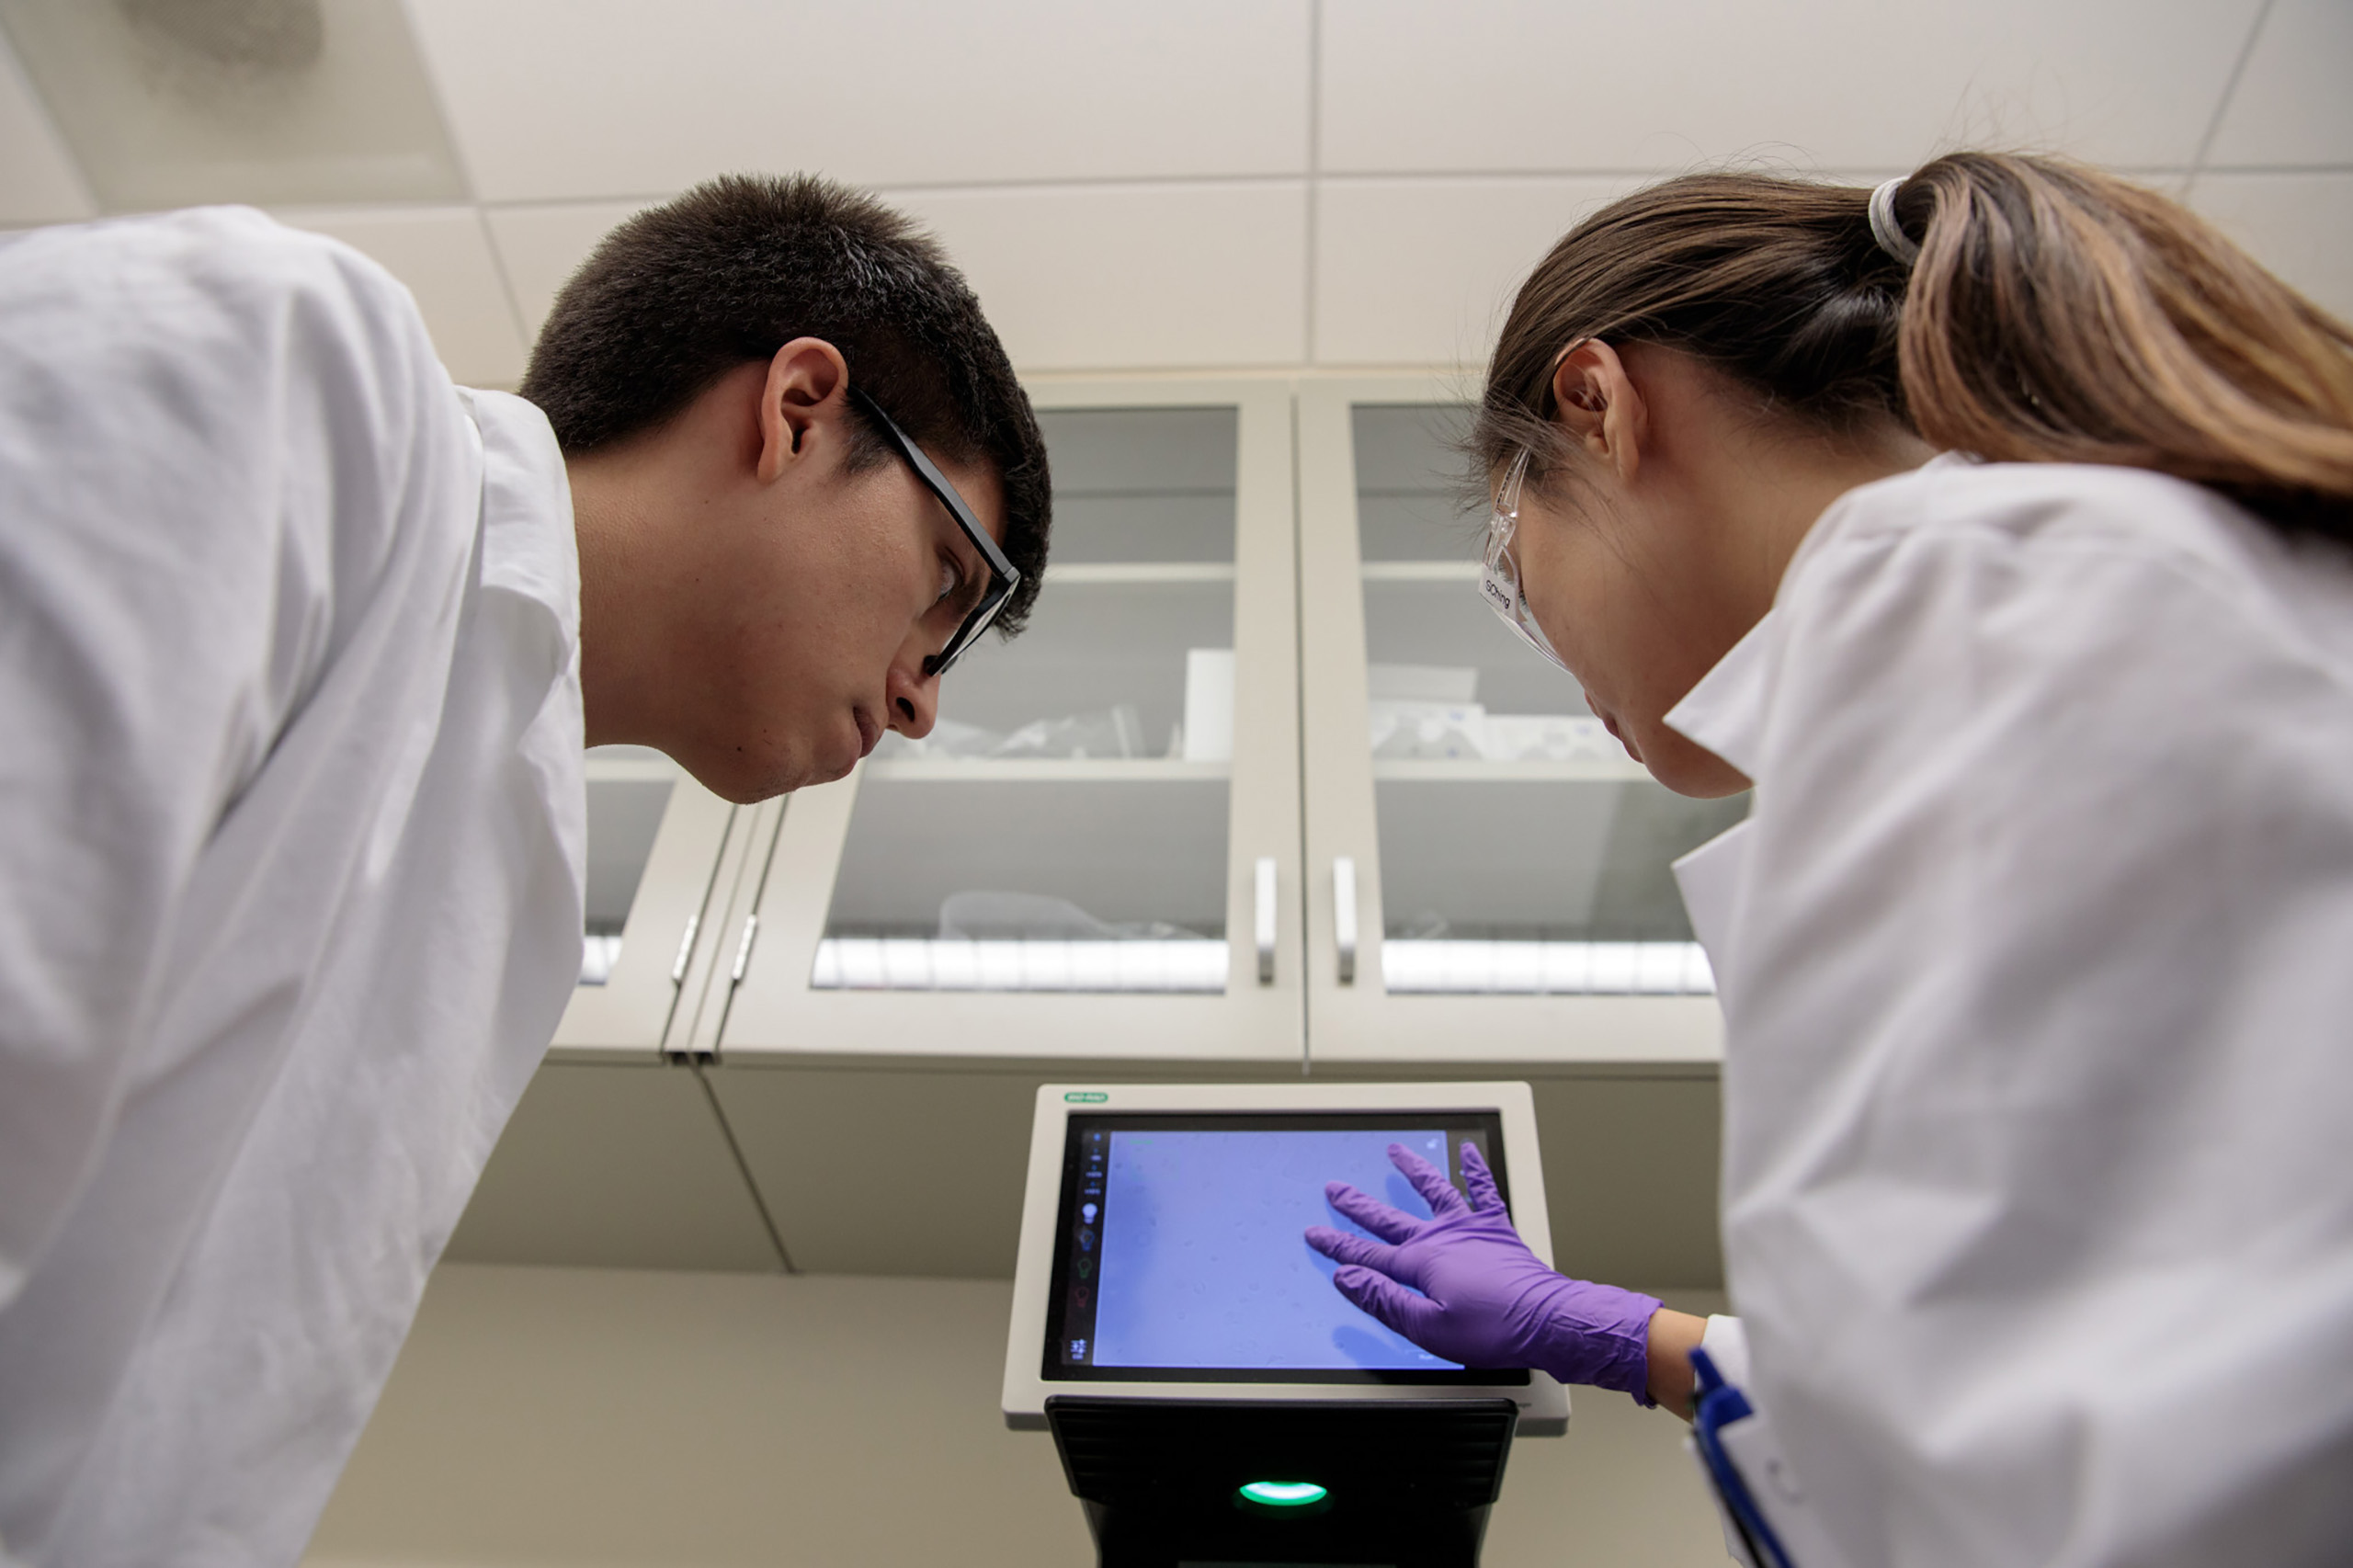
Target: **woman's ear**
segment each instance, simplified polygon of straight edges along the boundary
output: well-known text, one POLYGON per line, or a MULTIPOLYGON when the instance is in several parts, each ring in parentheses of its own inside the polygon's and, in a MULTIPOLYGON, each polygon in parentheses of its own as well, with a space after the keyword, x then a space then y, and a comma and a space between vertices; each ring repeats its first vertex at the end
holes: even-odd
POLYGON ((1617 350, 1597 339, 1586 339, 1572 346, 1562 357, 1553 369, 1552 387, 1556 411, 1555 415, 1568 439, 1596 460, 1608 466, 1621 483, 1631 483, 1639 470, 1642 447, 1647 437, 1647 406, 1617 350))

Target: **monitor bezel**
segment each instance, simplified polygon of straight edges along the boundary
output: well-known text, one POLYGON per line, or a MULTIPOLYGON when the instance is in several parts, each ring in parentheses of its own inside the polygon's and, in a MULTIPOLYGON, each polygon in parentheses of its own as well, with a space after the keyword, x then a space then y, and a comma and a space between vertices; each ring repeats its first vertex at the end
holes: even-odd
POLYGON ((1043 1084, 1036 1094, 1002 1401, 1006 1423, 1016 1429, 1043 1429, 1045 1401, 1053 1394, 1202 1402, 1449 1400, 1487 1394, 1512 1399, 1521 1409, 1521 1436, 1553 1436, 1564 1432, 1570 1406, 1566 1391, 1545 1373, 1507 1373, 1512 1381, 1472 1381, 1454 1373, 1445 1381, 1195 1381, 1194 1377, 1049 1380, 1042 1375, 1070 1119, 1074 1115, 1143 1112, 1374 1112, 1398 1115, 1495 1112, 1502 1124, 1500 1151, 1510 1174, 1509 1210, 1529 1249, 1549 1265, 1552 1250, 1531 1090, 1524 1082, 1324 1083, 1191 1085, 1063 1083, 1043 1084))

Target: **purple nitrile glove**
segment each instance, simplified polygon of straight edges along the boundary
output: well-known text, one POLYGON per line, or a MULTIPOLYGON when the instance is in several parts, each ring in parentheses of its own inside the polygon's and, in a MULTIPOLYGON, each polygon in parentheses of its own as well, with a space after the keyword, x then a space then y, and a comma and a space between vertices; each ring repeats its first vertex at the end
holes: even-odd
POLYGON ((1430 1205, 1433 1219, 1419 1221, 1337 1181, 1324 1188, 1331 1207, 1382 1240, 1375 1241, 1319 1225, 1304 1233, 1309 1245, 1341 1264, 1332 1282, 1357 1307, 1427 1351, 1472 1368, 1533 1368, 1563 1381, 1622 1391, 1648 1406, 1647 1340, 1650 1320, 1662 1304, 1654 1297, 1563 1276, 1541 1263, 1515 1232, 1491 1173, 1472 1144, 1464 1143, 1461 1155, 1469 1203, 1438 1169, 1401 1145, 1390 1145, 1389 1158, 1430 1205))

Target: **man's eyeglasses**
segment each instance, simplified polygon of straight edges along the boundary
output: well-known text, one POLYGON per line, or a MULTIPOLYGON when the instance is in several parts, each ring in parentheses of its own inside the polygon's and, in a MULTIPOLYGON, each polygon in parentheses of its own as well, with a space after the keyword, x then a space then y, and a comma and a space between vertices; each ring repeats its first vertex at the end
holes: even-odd
POLYGON ((926 676, 941 676, 988 629, 1022 579, 1019 571, 1014 567, 958 492, 913 440, 860 389, 852 384, 847 390, 849 398, 872 420, 925 485, 938 499, 984 562, 989 579, 978 602, 939 652, 926 657, 923 667, 926 676))
POLYGON ((1553 649, 1525 598, 1518 566, 1511 550, 1529 455, 1524 450, 1514 460, 1493 503, 1480 587, 1482 597, 1517 635, 1554 665, 1566 671, 1566 665, 1553 649))

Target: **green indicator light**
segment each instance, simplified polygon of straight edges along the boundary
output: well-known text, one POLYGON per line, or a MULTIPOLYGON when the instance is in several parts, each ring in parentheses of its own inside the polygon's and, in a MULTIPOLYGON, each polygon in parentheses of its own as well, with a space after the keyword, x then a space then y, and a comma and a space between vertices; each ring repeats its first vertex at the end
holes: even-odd
POLYGON ((1319 1503, 1328 1495, 1327 1489, 1313 1483, 1256 1481, 1243 1484, 1239 1489, 1240 1496, 1249 1502, 1270 1507, 1301 1507, 1319 1503))

